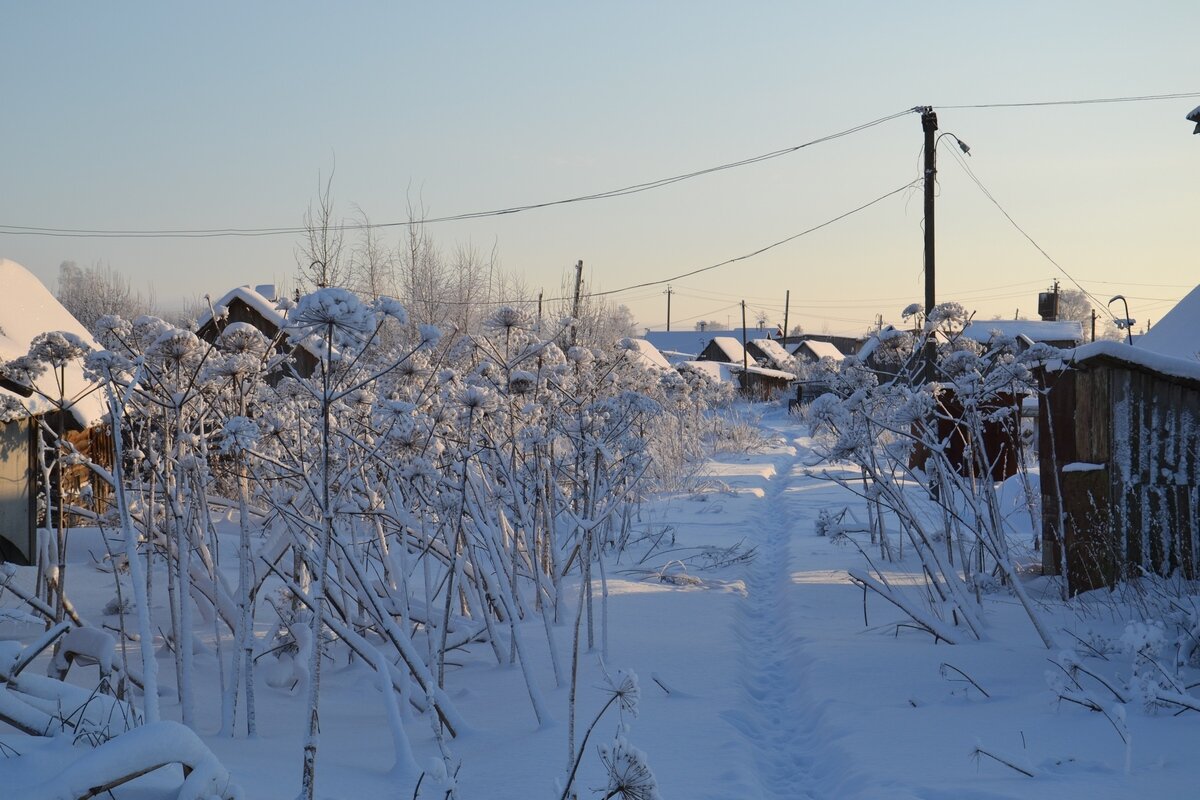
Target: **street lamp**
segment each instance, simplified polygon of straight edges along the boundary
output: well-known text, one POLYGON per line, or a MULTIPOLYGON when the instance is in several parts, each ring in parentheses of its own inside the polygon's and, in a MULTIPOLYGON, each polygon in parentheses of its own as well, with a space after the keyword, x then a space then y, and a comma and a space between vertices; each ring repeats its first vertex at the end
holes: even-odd
POLYGON ((1126 298, 1122 295, 1116 295, 1107 302, 1109 306, 1119 299, 1123 304, 1125 314, 1124 318, 1114 319, 1115 323, 1120 330, 1126 331, 1128 344, 1132 346, 1132 328, 1136 321, 1129 317, 1129 311, 1126 298))
POLYGON ((1186 116, 1187 121, 1196 123, 1196 127, 1192 133, 1196 134, 1200 133, 1200 105, 1186 116))

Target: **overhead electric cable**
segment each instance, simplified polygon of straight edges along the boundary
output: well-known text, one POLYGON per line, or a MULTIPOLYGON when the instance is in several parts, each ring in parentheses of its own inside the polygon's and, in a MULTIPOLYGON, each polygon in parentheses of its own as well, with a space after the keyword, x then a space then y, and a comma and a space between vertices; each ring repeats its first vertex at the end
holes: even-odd
MULTIPOLYGON (((610 190, 562 199, 492 210, 421 219, 379 223, 353 223, 328 226, 329 231, 358 231, 467 220, 516 214, 527 211, 640 193, 698 177, 745 166, 781 157, 815 145, 831 141, 860 132, 911 113, 912 108, 901 111, 799 144, 728 163, 610 190)), ((0 224, 0 234, 67 237, 126 238, 185 238, 252 237, 301 234, 308 230, 302 226, 250 228, 178 229, 147 230, 81 229, 41 227, 0 224)))
POLYGON ((714 264, 696 269, 668 278, 636 284, 617 290, 594 292, 590 296, 603 296, 645 287, 654 286, 676 281, 698 274, 752 258, 828 226, 877 204, 890 197, 918 185, 919 180, 909 182, 851 210, 812 227, 748 253, 714 264))
POLYGON ((1099 307, 1116 322, 1116 318, 1106 304, 1102 304, 1093 294, 1086 289, 1034 239, 1020 226, 974 173, 972 169, 958 153, 957 148, 951 147, 949 151, 962 168, 984 195, 1003 215, 1016 230, 1034 246, 1042 256, 1054 266, 1073 284, 1091 300, 1094 306, 1099 307))
MULTIPOLYGON (((802 237, 815 232, 871 207, 918 184, 920 179, 906 183, 857 207, 797 233, 747 253, 713 264, 688 271, 675 276, 634 284, 616 289, 586 293, 588 297, 610 296, 648 287, 657 286, 676 281, 725 266, 750 259, 802 237)), ((432 300, 425 298, 414 298, 413 302, 427 302, 445 305, 504 305, 531 302, 527 299, 498 301, 464 301, 432 300)), ((572 295, 556 297, 543 298, 543 302, 555 302, 573 299, 572 295)))
POLYGON ((982 104, 937 105, 931 107, 937 110, 1011 108, 1080 105, 1107 104, 1169 100, 1200 97, 1200 92, 1185 92, 1179 93, 1082 99, 1041 101, 1009 102, 982 104))

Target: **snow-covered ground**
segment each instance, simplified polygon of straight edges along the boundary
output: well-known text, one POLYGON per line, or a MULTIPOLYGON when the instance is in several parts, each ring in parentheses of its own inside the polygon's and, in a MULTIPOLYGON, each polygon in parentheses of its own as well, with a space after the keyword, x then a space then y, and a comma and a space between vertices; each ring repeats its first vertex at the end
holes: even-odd
MULTIPOLYGON (((580 734, 607 700, 604 673, 628 668, 639 675, 640 700, 637 718, 610 710, 593 732, 577 783, 580 797, 604 797, 607 780, 595 747, 610 742, 618 731, 646 756, 663 798, 923 798, 928 799, 1194 797, 1200 780, 1200 716, 1124 706, 1127 745, 1106 716, 1059 700, 1046 679, 1062 656, 1043 647, 1018 602, 1002 588, 984 597, 986 638, 951 647, 907 626, 898 610, 850 583, 846 570, 867 563, 851 541, 817 535, 815 524, 822 509, 850 507, 864 520, 863 501, 822 476, 806 426, 772 405, 759 423, 768 446, 714 457, 698 490, 657 499, 643 506, 638 529, 660 540, 656 549, 639 546, 606 563, 607 624, 581 662, 580 734)), ((462 654, 447 672, 447 690, 471 728, 450 742, 461 798, 557 798, 567 767, 567 687, 556 687, 545 641, 530 636, 530 657, 554 719, 538 726, 519 667, 498 667, 486 645, 462 654)), ((373 672, 360 661, 325 665, 317 796, 329 798, 412 797, 411 780, 392 771, 393 745, 373 672)), ((195 728, 250 798, 294 798, 300 785, 300 752, 308 715, 302 687, 270 687, 264 674, 258 694, 259 737, 219 737, 220 703, 199 703, 195 728)), ((1120 638, 1128 620, 1119 596, 1094 597, 1063 605, 1048 578, 1029 580, 1053 626, 1094 642, 1120 638)), ((78 531, 71 546, 73 601, 96 625, 112 593, 110 577, 92 568, 92 554, 104 550, 95 532, 78 531)), ((58 763, 49 751, 61 747, 0 729, 0 798, 37 768, 58 763)), ((196 619, 198 697, 219 698, 211 621, 196 619)), ((1102 647, 1081 654, 1088 668, 1115 681, 1131 673, 1131 655, 1102 647)), ((434 735, 426 719, 408 715, 404 721, 421 769, 438 760, 434 735)), ((178 785, 181 776, 163 770, 115 793, 118 798, 157 798, 155 787, 178 785)), ((178 719, 172 659, 160 654, 164 719, 178 719)), ((902 562, 882 569, 893 586, 920 584, 916 565, 902 562)), ((1017 540, 1031 538, 1029 513, 1013 507, 1017 540)), ((78 667, 72 673, 74 682, 95 685, 96 667, 78 667)), ((565 664, 570 625, 563 622, 558 638, 565 664)), ((849 533, 870 555, 866 534, 849 533)), ((8 593, 0 602, 7 609, 19 605, 8 593)))

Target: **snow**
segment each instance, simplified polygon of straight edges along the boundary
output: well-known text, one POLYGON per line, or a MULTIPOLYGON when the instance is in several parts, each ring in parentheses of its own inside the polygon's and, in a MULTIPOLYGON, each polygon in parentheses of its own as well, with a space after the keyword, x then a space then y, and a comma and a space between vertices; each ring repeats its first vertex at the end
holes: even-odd
POLYGON ((9 759, 0 774, 4 774, 6 791, 25 800, 74 800, 88 795, 89 790, 153 768, 176 763, 186 765, 191 772, 174 795, 178 800, 207 800, 212 797, 237 798, 242 796, 228 773, 194 732, 176 722, 159 722, 146 725, 115 737, 94 750, 77 753, 77 748, 40 753, 27 759, 35 763, 51 759, 59 761, 61 766, 48 777, 44 764, 41 769, 29 768, 25 758, 9 759), (67 762, 68 756, 78 756, 67 762))
POLYGON ((253 309, 279 329, 283 328, 286 324, 286 317, 277 300, 262 294, 257 290, 267 288, 267 285, 260 285, 257 289, 247 285, 233 288, 213 304, 211 310, 205 310, 197 320, 197 330, 212 321, 214 311, 219 318, 227 311, 230 304, 235 299, 240 300, 253 309))
POLYGON ((1131 346, 1123 342, 1107 341, 1102 340, 1072 349, 1062 351, 1061 358, 1057 360, 1061 365, 1068 366, 1075 363, 1082 363, 1094 358, 1108 358, 1168 376, 1200 382, 1200 361, 1183 358, 1161 353, 1139 346, 1131 346))
POLYGON ((1045 321, 1041 320, 975 320, 966 325, 961 333, 964 337, 985 344, 997 335, 1002 338, 1015 338, 1022 335, 1032 342, 1060 342, 1079 343, 1084 341, 1083 328, 1080 322, 1072 320, 1045 321))
POLYGON ((720 353, 724 356, 727 362, 741 364, 746 356, 740 340, 734 338, 729 336, 716 336, 711 341, 711 345, 716 347, 720 353))
MULTIPOLYGON (((264 284, 253 287, 247 285, 236 287, 229 291, 213 304, 211 310, 205 310, 196 321, 196 330, 200 330, 213 319, 213 311, 219 318, 227 313, 230 304, 236 299, 242 301, 260 315, 277 330, 285 330, 288 326, 288 312, 294 304, 287 298, 274 299, 275 285, 264 284)), ((326 354, 325 348, 317 338, 301 335, 306 331, 293 328, 292 333, 297 334, 288 338, 292 344, 302 348, 318 359, 323 358, 326 354)))
POLYGON ((685 361, 675 366, 683 366, 704 373, 714 380, 720 382, 737 384, 733 371, 734 364, 716 361, 685 361))
POLYGON ((816 361, 827 357, 839 363, 846 357, 836 346, 829 342, 813 340, 807 340, 802 342, 794 349, 793 354, 798 358, 816 361))
MULTIPOLYGON (((34 338, 45 332, 62 331, 77 337, 90 347, 99 349, 90 333, 61 305, 48 288, 23 266, 9 259, 0 259, 0 339, 0 361, 9 361, 26 355, 34 338)), ((64 366, 64 395, 69 404, 69 410, 81 427, 87 427, 99 421, 106 411, 102 393, 93 391, 94 385, 84 376, 81 364, 77 361, 64 366)), ((54 411, 54 404, 42 394, 58 400, 59 390, 56 376, 48 369, 33 381, 35 392, 30 398, 20 398, 4 390, 0 392, 19 401, 34 416, 54 411)))
POLYGON ((777 369, 783 369, 794 364, 794 360, 780 341, 766 338, 757 338, 752 340, 753 344, 767 356, 769 360, 767 367, 777 369))
MULTIPOLYGON (((817 464, 817 440, 780 406, 758 406, 763 445, 754 452, 726 452, 709 459, 697 488, 646 500, 639 525, 672 531, 669 552, 635 552, 608 562, 609 654, 602 665, 599 645, 580 660, 580 709, 585 725, 608 699, 619 669, 638 674, 638 716, 610 714, 599 723, 580 768, 581 797, 613 784, 604 760, 648 771, 661 798, 813 798, 958 800, 1191 797, 1200 778, 1200 716, 1148 713, 1134 702, 1111 712, 1129 732, 1129 748, 1105 716, 1058 698, 1047 677, 1058 671, 1046 658, 1129 675, 1136 648, 1162 646, 1152 627, 1126 626, 1130 612, 1115 592, 1061 603, 1053 580, 1026 572, 1026 585, 1056 626, 1073 630, 1088 643, 1112 642, 1103 658, 1046 651, 1011 594, 995 586, 982 595, 988 635, 980 641, 950 646, 898 625, 900 612, 850 583, 849 572, 867 567, 862 551, 873 553, 866 533, 818 537, 814 526, 823 510, 850 507, 858 519, 867 519, 864 500, 826 479, 831 474, 858 475, 856 467, 817 464), (754 549, 754 558, 710 567, 712 554, 740 544, 754 549), (1030 778, 996 761, 996 756, 1033 774, 1030 778)), ((114 794, 118 798, 196 797, 212 789, 234 795, 219 764, 255 800, 293 799, 299 786, 299 745, 309 712, 286 684, 279 688, 260 684, 257 739, 220 736, 220 704, 197 703, 195 737, 174 722, 145 726, 95 751, 64 738, 37 741, 0 725, 0 739, 22 755, 0 759, 0 797, 54 798, 155 762, 190 760, 205 787, 182 796, 178 768, 163 769, 114 794)), ((459 650, 446 687, 471 730, 448 744, 462 764, 456 779, 461 798, 557 797, 554 786, 564 773, 567 690, 554 683, 547 644, 525 651, 556 724, 539 726, 530 710, 520 668, 497 668, 486 647, 459 650)), ((411 796, 392 768, 394 719, 371 665, 341 658, 326 663, 320 721, 322 741, 317 796, 328 798, 411 796)), ((112 594, 112 575, 87 567, 106 547, 96 530, 79 529, 71 537, 73 597, 81 609, 98 609, 112 594)), ((405 706, 399 714, 418 768, 428 771, 427 788, 439 777, 438 744, 428 723, 405 706)), ((198 698, 219 692, 209 624, 198 620, 198 698)), ((920 598, 928 585, 916 560, 879 563, 887 583, 920 598)), ((1005 483, 1000 499, 1015 543, 1029 542, 1032 523, 1014 483, 1005 483)), ((164 717, 178 716, 170 654, 160 654, 164 717)), ((727 377, 730 365, 697 361, 693 367, 727 377)), ((223 548, 235 545, 236 525, 222 524, 223 548)), ((96 668, 76 666, 71 678, 85 683, 96 668)), ((1022 543, 1018 552, 1028 565, 1035 555, 1022 543)), ((161 623, 169 612, 165 604, 154 609, 161 623)), ((0 602, 18 608, 7 592, 0 602)), ((44 661, 26 671, 44 673, 44 661)))
POLYGON ((1200 286, 1197 286, 1182 299, 1144 334, 1134 339, 1137 348, 1164 355, 1192 361, 1200 361, 1200 286))
POLYGON ((1081 472, 1100 471, 1106 469, 1106 465, 1086 462, 1073 462, 1063 466, 1061 471, 1065 473, 1074 472, 1081 472))
POLYGON ((652 344, 648 340, 639 338, 624 339, 623 344, 636 355, 638 361, 644 365, 665 370, 673 368, 667 358, 652 344))
POLYGON ((734 373, 740 372, 749 373, 786 380, 795 380, 795 376, 793 373, 781 370, 754 366, 743 367, 739 364, 732 364, 734 373))

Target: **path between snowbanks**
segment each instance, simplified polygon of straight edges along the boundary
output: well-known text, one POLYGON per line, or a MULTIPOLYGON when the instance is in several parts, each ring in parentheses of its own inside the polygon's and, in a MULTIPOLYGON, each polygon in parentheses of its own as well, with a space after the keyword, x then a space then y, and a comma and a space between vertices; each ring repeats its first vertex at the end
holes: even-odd
MULTIPOLYGON (((803 798, 905 797, 906 792, 876 780, 839 746, 839 732, 832 727, 824 710, 829 699, 816 695, 808 678, 812 659, 801 606, 806 586, 792 581, 798 543, 811 536, 817 512, 825 503, 815 495, 842 494, 842 490, 804 475, 804 459, 812 454, 797 440, 788 435, 789 445, 773 460, 772 469, 764 471, 768 479, 758 503, 746 529, 753 535, 758 554, 745 570, 746 593, 731 621, 740 650, 737 679, 741 690, 739 707, 722 712, 721 717, 744 737, 755 760, 758 792, 751 796, 772 800, 803 798)), ((792 435, 794 429, 770 427, 771 432, 792 435)), ((844 575, 832 581, 844 583, 844 575)))

